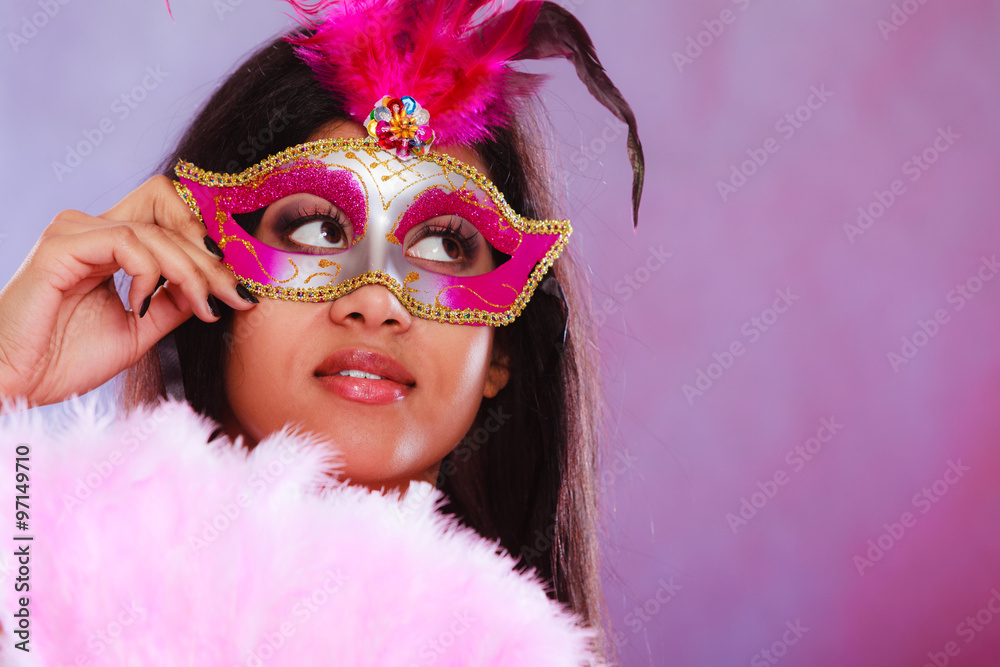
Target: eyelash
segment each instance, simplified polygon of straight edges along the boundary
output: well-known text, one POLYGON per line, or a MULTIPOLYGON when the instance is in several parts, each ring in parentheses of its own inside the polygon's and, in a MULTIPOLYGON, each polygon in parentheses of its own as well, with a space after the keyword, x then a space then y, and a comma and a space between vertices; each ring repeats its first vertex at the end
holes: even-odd
POLYGON ((410 246, 414 245, 421 240, 430 236, 443 236, 453 239, 459 244, 466 259, 471 259, 473 255, 479 246, 478 240, 479 234, 474 230, 467 236, 462 236, 461 231, 463 226, 461 220, 458 216, 453 215, 448 218, 448 223, 443 225, 439 223, 425 225, 419 229, 410 246))
POLYGON ((346 238, 347 234, 346 228, 350 225, 344 213, 332 203, 324 212, 321 208, 300 206, 292 218, 283 212, 282 218, 279 222, 279 233, 284 241, 301 246, 290 238, 291 233, 306 223, 321 220, 333 222, 337 224, 346 238))

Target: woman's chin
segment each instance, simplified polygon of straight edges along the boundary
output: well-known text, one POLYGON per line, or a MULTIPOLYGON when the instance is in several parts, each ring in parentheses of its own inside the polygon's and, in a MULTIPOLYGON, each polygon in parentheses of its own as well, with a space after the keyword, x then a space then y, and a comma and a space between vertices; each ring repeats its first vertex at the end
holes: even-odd
POLYGON ((253 419, 240 419, 231 413, 224 422, 225 431, 234 440, 240 435, 249 446, 254 446, 268 436, 279 432, 287 424, 294 424, 299 432, 310 433, 328 441, 330 449, 338 455, 341 477, 351 483, 372 488, 405 488, 412 479, 434 482, 439 461, 449 452, 448 448, 437 453, 431 443, 424 442, 421 433, 406 427, 406 420, 393 418, 383 407, 331 397, 339 405, 311 410, 310 414, 270 420, 258 413, 253 419))

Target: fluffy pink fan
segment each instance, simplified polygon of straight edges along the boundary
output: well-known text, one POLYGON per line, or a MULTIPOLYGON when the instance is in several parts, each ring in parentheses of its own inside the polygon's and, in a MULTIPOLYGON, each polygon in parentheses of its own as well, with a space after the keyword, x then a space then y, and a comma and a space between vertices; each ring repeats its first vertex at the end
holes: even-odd
POLYGON ((0 662, 5 667, 162 665, 212 667, 294 665, 408 666, 433 664, 439 667, 537 665, 572 667, 589 664, 594 633, 547 595, 538 577, 513 570, 514 559, 437 509, 445 500, 430 483, 414 483, 404 496, 384 495, 337 482, 338 458, 331 442, 287 428, 266 438, 251 453, 222 439, 206 442, 216 426, 183 403, 166 402, 125 415, 82 398, 56 409, 0 415, 0 478, 6 495, 14 486, 17 467, 30 505, 29 518, 20 517, 33 541, 11 540, 16 510, 12 497, 0 504, 0 521, 8 530, 0 545, 0 662))

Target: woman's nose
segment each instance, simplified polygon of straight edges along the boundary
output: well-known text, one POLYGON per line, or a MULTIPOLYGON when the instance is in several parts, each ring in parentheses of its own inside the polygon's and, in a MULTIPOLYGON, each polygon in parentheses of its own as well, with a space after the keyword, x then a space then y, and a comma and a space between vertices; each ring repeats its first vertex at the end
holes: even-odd
POLYGON ((351 326, 360 326, 366 329, 377 330, 383 326, 393 327, 399 332, 407 330, 411 324, 412 316, 390 290, 382 285, 374 284, 360 287, 333 301, 330 310, 331 320, 339 324, 351 326))

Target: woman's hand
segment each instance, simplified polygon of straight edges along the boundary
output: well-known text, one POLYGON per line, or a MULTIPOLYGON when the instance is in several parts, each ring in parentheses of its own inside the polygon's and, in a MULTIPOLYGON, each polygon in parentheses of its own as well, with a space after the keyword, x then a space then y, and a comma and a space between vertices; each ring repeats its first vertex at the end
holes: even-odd
POLYGON ((11 281, 0 292, 0 397, 26 396, 32 404, 45 405, 94 389, 137 362, 158 340, 193 315, 210 323, 218 320, 220 300, 238 310, 250 309, 256 301, 241 285, 239 293, 235 277, 206 246, 205 229, 176 192, 170 179, 156 175, 98 218, 73 210, 57 214, 11 281), (116 291, 112 275, 121 268, 133 278, 127 299, 133 312, 126 311, 116 291), (161 276, 168 282, 157 290, 161 276))

